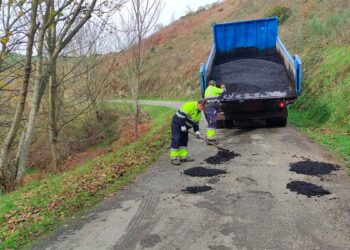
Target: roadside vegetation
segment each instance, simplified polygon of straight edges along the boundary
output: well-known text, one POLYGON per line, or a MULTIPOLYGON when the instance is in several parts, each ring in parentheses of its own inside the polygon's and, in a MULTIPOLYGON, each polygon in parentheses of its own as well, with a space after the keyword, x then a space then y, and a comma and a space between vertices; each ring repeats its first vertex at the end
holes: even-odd
MULTIPOLYGON (((84 1, 69 1, 73 6, 66 6, 67 10, 74 8, 81 11, 76 20, 70 19, 71 11, 59 11, 65 1, 44 1, 32 0, 42 9, 40 13, 24 1, 0 1, 1 12, 11 20, 0 25, 0 66, 0 249, 13 249, 23 246, 53 227, 56 222, 73 216, 83 209, 90 207, 128 182, 158 157, 169 137, 168 124, 172 111, 166 108, 154 107, 140 108, 138 99, 193 100, 201 97, 198 79, 199 65, 205 62, 212 45, 212 34, 211 27, 213 23, 257 18, 278 15, 281 23, 279 34, 290 52, 299 54, 303 62, 303 91, 301 96, 290 109, 289 121, 309 136, 340 156, 350 165, 350 28, 350 4, 348 0, 323 1, 314 0, 298 1, 270 0, 235 1, 228 0, 191 11, 168 26, 158 25, 158 32, 149 36, 143 32, 124 37, 118 35, 114 30, 136 30, 126 25, 119 27, 107 22, 111 14, 105 8, 118 12, 124 1, 102 1, 104 5, 99 6, 97 1, 86 1, 93 5, 91 10, 81 6, 84 1), (121 40, 113 49, 107 41, 99 39, 108 33, 121 40), (134 99, 134 106, 104 101, 117 98, 134 99), (70 41, 61 36, 64 25, 71 25, 70 41), (77 31, 73 28, 80 20, 85 20, 77 31), (101 54, 112 49, 121 51, 117 53, 101 54), (63 47, 59 40, 66 41, 63 47), (25 56, 17 52, 26 51, 25 56), (34 56, 33 47, 38 51, 34 56), (21 47, 27 42, 29 47, 21 47), (26 34, 19 37, 15 34, 26 34)), ((148 31, 155 24, 159 9, 156 8, 149 23, 148 31)), ((126 24, 138 25, 131 21, 126 24)))
POLYGON ((330 150, 336 153, 344 159, 350 169, 350 111, 349 107, 350 101, 350 45, 338 45, 318 51, 319 60, 316 65, 306 59, 304 68, 309 65, 310 69, 305 72, 305 89, 303 94, 294 106, 290 110, 290 122, 295 125, 307 134, 312 139, 320 143, 330 150))
POLYGON ((349 56, 350 32, 348 28, 350 24, 350 2, 345 0, 325 1, 310 0, 304 1, 284 1, 280 0, 258 1, 232 1, 228 0, 205 10, 198 11, 196 15, 188 15, 161 30, 149 38, 149 53, 146 57, 148 61, 149 69, 146 75, 148 79, 143 87, 148 90, 143 94, 150 98, 154 96, 166 99, 173 98, 182 98, 196 99, 200 97, 198 78, 199 63, 204 63, 212 45, 212 36, 211 25, 216 22, 222 22, 274 16, 279 16, 280 21, 279 34, 288 49, 292 53, 299 54, 303 63, 303 88, 302 95, 290 109, 289 122, 302 129, 313 139, 324 145, 333 152, 337 152, 349 165, 350 149, 350 60, 349 56))
MULTIPOLYGON (((79 211, 93 206, 110 194, 114 194, 119 188, 128 183, 154 161, 155 161, 164 150, 170 136, 168 127, 170 116, 174 113, 171 109, 163 107, 144 106, 141 111, 150 118, 145 129, 140 129, 140 137, 135 139, 132 128, 124 131, 124 135, 119 140, 109 143, 107 147, 113 147, 111 152, 103 154, 93 159, 87 160, 72 169, 56 175, 47 173, 39 179, 35 179, 26 185, 9 194, 0 196, 0 249, 16 249, 23 246, 52 229, 60 222, 67 218, 73 218, 79 211)), ((107 103, 106 105, 110 110, 129 109, 126 105, 107 103)))

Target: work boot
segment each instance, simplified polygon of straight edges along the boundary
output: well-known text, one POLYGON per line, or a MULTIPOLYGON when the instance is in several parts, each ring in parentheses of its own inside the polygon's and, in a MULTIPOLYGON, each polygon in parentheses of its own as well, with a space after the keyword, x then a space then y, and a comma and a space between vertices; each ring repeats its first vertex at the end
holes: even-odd
POLYGON ((180 160, 182 162, 192 162, 196 159, 189 157, 187 157, 180 160))
POLYGON ((180 159, 178 158, 174 158, 176 159, 171 159, 171 164, 176 165, 180 165, 180 159))

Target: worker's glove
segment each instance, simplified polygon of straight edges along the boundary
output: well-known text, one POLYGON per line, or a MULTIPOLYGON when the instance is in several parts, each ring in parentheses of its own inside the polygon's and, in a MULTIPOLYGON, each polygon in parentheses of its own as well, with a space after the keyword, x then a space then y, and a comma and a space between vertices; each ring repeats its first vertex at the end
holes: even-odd
POLYGON ((181 126, 181 130, 182 132, 186 132, 187 130, 186 126, 181 126))
POLYGON ((198 131, 195 132, 196 138, 198 138, 198 140, 201 136, 200 132, 198 131))

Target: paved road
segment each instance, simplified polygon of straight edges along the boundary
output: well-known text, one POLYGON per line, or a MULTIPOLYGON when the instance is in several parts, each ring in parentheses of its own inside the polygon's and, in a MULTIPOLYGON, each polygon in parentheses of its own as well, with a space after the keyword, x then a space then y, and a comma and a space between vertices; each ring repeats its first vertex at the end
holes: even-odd
POLYGON ((214 156, 218 151, 194 138, 190 140, 190 152, 197 160, 177 167, 169 165, 168 155, 164 154, 149 170, 142 174, 131 184, 117 192, 115 196, 106 199, 93 210, 89 211, 84 217, 58 229, 53 235, 35 245, 33 249, 175 249, 208 249, 212 250, 245 249, 350 249, 350 180, 345 170, 341 169, 323 177, 302 175, 289 171, 289 164, 309 160, 331 163, 335 160, 291 126, 284 128, 269 128, 220 130, 218 136, 223 145, 242 155, 220 165, 210 165, 204 161, 209 156, 214 156), (304 181, 318 185, 330 191, 329 195, 309 198, 290 191, 285 186, 292 181, 304 181), (184 174, 183 170, 198 166, 226 170, 227 174, 211 177, 191 177, 184 174), (180 191, 189 186, 204 186, 211 186, 212 190, 196 194, 190 194, 180 191))

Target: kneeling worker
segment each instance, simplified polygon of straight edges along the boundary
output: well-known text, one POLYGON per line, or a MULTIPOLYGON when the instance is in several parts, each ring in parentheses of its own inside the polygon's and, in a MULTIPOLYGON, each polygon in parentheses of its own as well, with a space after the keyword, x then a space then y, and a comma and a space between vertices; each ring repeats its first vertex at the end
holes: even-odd
POLYGON ((205 98, 208 102, 208 104, 204 111, 206 119, 208 123, 207 134, 207 138, 209 141, 216 142, 216 131, 217 123, 216 118, 217 120, 218 106, 217 97, 218 97, 223 93, 226 91, 225 86, 224 84, 221 84, 220 88, 216 87, 216 82, 213 80, 211 80, 205 92, 205 98))
POLYGON ((173 117, 171 127, 171 149, 170 156, 172 165, 180 165, 180 162, 185 162, 194 161, 194 159, 189 157, 188 156, 187 146, 188 142, 188 129, 193 128, 198 138, 200 136, 199 127, 199 122, 201 117, 201 113, 205 108, 207 104, 207 100, 199 100, 198 102, 194 101, 183 104, 181 108, 177 111, 173 117))

